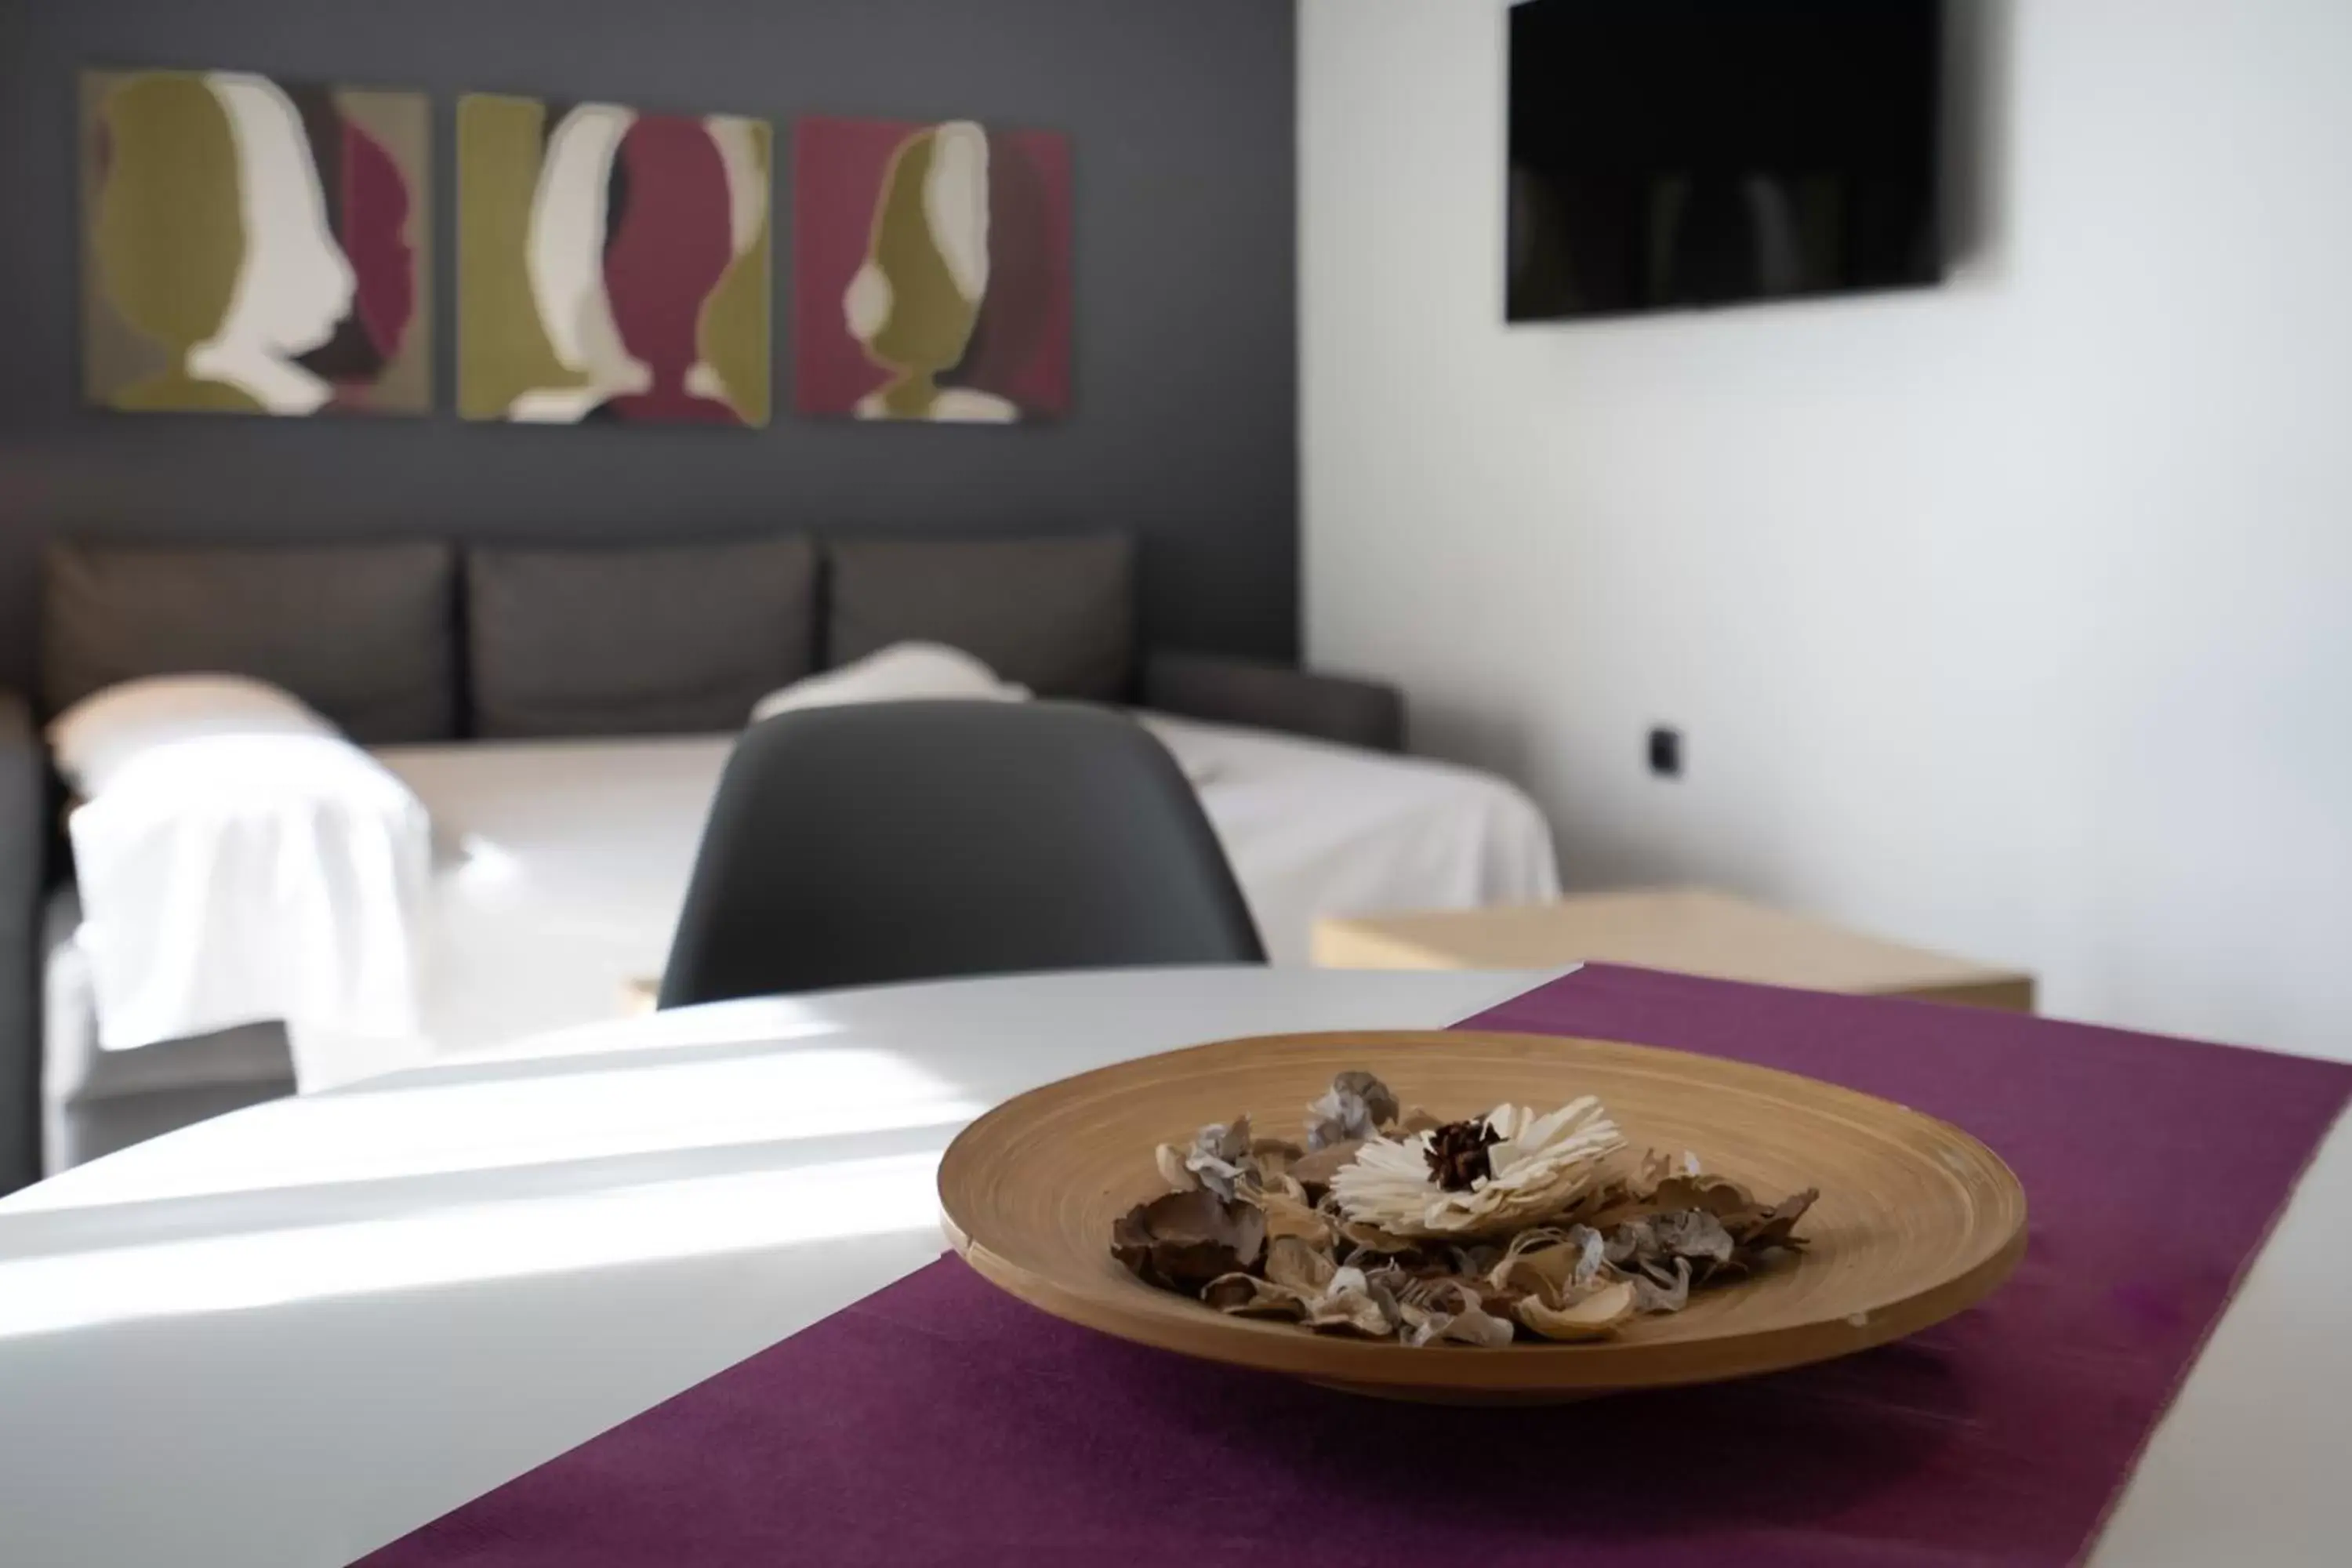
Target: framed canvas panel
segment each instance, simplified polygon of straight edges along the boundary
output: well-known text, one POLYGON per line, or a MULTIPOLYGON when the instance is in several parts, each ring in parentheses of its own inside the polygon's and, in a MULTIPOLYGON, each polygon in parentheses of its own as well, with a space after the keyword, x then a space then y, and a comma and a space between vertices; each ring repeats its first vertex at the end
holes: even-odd
POLYGON ((1059 418, 1070 408, 1072 166, 1069 138, 1055 132, 993 129, 967 120, 934 123, 810 117, 797 124, 794 166, 795 405, 803 415, 956 423, 1012 423, 1059 418))
POLYGON ((477 94, 461 97, 457 111, 459 189, 459 407, 466 418, 537 423, 694 423, 726 426, 765 426, 770 416, 771 126, 742 115, 658 115, 616 105, 477 94))
POLYGON ((80 149, 83 195, 83 383, 90 404, 124 411, 230 411, 285 416, 425 413, 432 402, 430 116, 425 93, 320 85, 232 71, 89 70, 81 78, 80 149))

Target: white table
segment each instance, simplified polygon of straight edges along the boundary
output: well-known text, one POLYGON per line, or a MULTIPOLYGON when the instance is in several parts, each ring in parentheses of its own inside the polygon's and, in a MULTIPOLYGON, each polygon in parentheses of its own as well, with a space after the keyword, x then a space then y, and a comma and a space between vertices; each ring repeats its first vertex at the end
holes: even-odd
MULTIPOLYGON (((341 1564, 922 1265, 940 1251, 931 1180, 936 1157, 964 1121, 1013 1091, 1123 1057, 1240 1033, 1447 1024, 1534 984, 1539 975, 1183 969, 961 982, 722 1005, 547 1037, 508 1050, 239 1112, 142 1145, 0 1201, 0 1561, 12 1568, 122 1564, 341 1564)), ((2342 1245, 2352 1204, 2352 1138, 2338 1130, 2154 1441, 2095 1560, 2101 1563, 2337 1563, 2352 1530, 2352 1489, 2340 1472, 2352 1441, 2352 1268, 2342 1245)))

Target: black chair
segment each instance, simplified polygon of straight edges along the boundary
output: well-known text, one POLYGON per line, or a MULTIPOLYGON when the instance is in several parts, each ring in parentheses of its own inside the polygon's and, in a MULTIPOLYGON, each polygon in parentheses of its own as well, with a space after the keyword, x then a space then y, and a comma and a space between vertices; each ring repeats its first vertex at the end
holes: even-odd
POLYGON ((719 786, 659 994, 664 1008, 748 995, 917 979, 1059 968, 1265 961, 1262 945, 1236 883, 1196 796, 1169 752, 1139 725, 1112 710, 1052 702, 908 701, 800 710, 753 726, 736 745, 719 786))

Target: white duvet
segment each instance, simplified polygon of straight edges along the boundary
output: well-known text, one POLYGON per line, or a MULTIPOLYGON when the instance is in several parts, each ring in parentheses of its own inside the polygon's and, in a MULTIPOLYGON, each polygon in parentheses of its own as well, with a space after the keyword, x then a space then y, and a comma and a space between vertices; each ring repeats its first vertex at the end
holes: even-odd
POLYGON ((419 952, 429 895, 430 840, 425 807, 384 766, 331 733, 215 734, 155 747, 110 773, 104 788, 68 816, 82 920, 75 939, 87 967, 100 1047, 118 1051, 261 1021, 283 1020, 299 1043, 413 1038, 424 1026, 419 952))
MULTIPOLYGON (((705 818, 733 736, 468 743, 388 749, 377 754, 430 809, 436 844, 423 996, 423 1031, 433 1052, 478 1048, 537 1031, 611 1018, 660 974, 705 818)), ((1143 715, 1194 782, 1276 963, 1306 963, 1312 924, 1320 915, 1538 901, 1558 894, 1557 868, 1548 824, 1524 794, 1495 776, 1423 759, 1387 756, 1259 731, 1143 715)), ((305 1070, 306 1089, 324 1076, 305 1070)))

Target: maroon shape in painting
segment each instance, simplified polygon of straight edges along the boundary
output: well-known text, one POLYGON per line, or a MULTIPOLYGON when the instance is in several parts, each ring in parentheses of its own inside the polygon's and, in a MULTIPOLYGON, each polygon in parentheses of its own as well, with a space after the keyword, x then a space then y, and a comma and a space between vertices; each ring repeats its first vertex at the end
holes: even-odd
POLYGON ((399 167, 389 153, 370 134, 347 121, 342 126, 342 205, 339 237, 355 275, 355 312, 378 353, 387 360, 396 353, 414 316, 415 299, 415 261, 405 233, 410 212, 410 195, 399 167))
POLYGON ((651 371, 651 384, 645 393, 615 396, 604 407, 610 416, 625 419, 740 424, 740 416, 726 403, 688 392, 685 382, 698 355, 697 334, 702 307, 732 260, 730 196, 723 158, 701 121, 673 116, 640 116, 619 143, 609 200, 604 272, 614 326, 626 351, 651 371))

